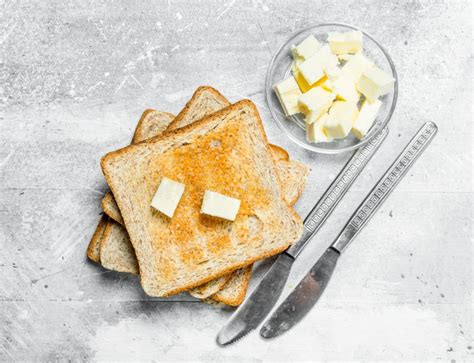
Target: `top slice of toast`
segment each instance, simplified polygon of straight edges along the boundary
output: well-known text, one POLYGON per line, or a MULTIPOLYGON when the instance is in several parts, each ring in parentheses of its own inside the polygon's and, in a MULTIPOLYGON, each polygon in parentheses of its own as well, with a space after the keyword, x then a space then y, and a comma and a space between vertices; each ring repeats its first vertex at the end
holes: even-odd
POLYGON ((198 122, 144 143, 130 146, 108 154, 101 161, 101 166, 118 204, 138 258, 142 285, 145 291, 151 296, 167 296, 199 285, 258 260, 281 252, 298 239, 302 232, 302 221, 283 200, 276 178, 273 161, 258 112, 252 102, 245 100, 237 103, 198 122), (207 188, 240 199, 241 207, 235 222, 230 222, 199 214, 203 194, 207 188), (163 176, 185 184, 185 191, 173 218, 169 219, 150 207, 150 202, 163 176))
MULTIPOLYGON (((219 301, 232 305, 239 305, 245 293, 252 266, 250 265, 244 268, 245 274, 238 270, 202 285, 189 290, 190 295, 199 298, 206 298, 220 290, 220 294, 215 296, 219 301), (236 278, 243 283, 226 282, 230 279, 236 278)), ((230 105, 229 101, 217 90, 208 86, 201 86, 194 92, 192 97, 180 113, 174 120, 172 128, 180 128, 192 123, 199 119, 218 111, 230 105)), ((275 145, 270 145, 272 155, 276 163, 276 169, 282 188, 284 198, 291 206, 296 201, 295 196, 302 191, 306 182, 308 168, 302 164, 295 161, 289 161, 289 154, 283 149, 275 145)), ((172 122, 172 115, 164 112, 145 110, 138 124, 133 139, 133 144, 155 136, 171 128, 167 126, 172 122)), ((135 255, 132 261, 123 261, 118 257, 125 256, 121 251, 127 248, 109 248, 116 245, 112 239, 115 234, 107 233, 108 238, 103 239, 101 245, 101 253, 107 261, 115 261, 108 264, 106 268, 138 273, 135 255)), ((123 225, 123 220, 111 192, 107 192, 102 202, 103 209, 111 218, 123 225)), ((114 225, 114 229, 119 230, 119 226, 114 225)))

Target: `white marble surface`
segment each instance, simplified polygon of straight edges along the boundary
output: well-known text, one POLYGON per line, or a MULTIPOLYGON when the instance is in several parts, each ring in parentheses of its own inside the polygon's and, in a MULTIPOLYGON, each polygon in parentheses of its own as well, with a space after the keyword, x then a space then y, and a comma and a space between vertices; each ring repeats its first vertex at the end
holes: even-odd
POLYGON ((224 361, 375 360, 473 360, 472 291, 472 206, 472 9, 470 1, 257 1, 195 1, 139 2, 2 1, 1 61, 0 192, 0 360, 105 359, 131 359, 224 361), (184 295, 166 302, 146 297, 133 277, 107 272, 86 260, 85 249, 99 217, 99 202, 106 188, 98 163, 101 154, 127 144, 141 111, 150 107, 177 113, 197 86, 209 83, 233 101, 248 97, 258 105, 271 141, 288 149, 292 157, 310 164, 313 169, 308 187, 295 209, 304 217, 349 156, 319 156, 294 147, 281 133, 270 117, 263 94, 264 76, 273 51, 292 33, 307 26, 332 21, 351 23, 366 29, 384 44, 394 59, 400 78, 400 101, 390 126, 389 138, 295 266, 285 296, 339 231, 356 206, 415 131, 428 119, 437 123, 440 130, 437 138, 343 257, 325 295, 303 322, 279 339, 264 342, 255 332, 230 348, 219 348, 213 339, 231 312, 188 300, 184 295))

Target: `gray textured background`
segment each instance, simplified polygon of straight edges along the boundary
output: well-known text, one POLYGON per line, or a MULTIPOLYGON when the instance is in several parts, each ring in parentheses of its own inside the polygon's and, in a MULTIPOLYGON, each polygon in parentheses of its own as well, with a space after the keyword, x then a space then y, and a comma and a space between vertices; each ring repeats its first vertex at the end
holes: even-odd
POLYGON ((104 359, 212 360, 409 359, 473 360, 472 294, 472 67, 472 10, 470 1, 254 1, 198 2, 172 1, 165 2, 61 1, 28 2, 2 1, 1 56, 2 118, 0 128, 0 274, 0 359, 46 359, 61 358, 104 359), (307 189, 296 210, 304 217, 349 155, 330 156, 316 155, 294 147, 281 133, 269 115, 263 93, 265 71, 273 52, 292 33, 308 26, 333 21, 351 23, 369 31, 384 44, 395 61, 400 79, 400 96, 387 141, 299 261, 289 280, 292 287, 329 243, 392 159, 425 120, 435 121, 441 130, 432 145, 343 257, 328 290, 318 304, 301 324, 279 339, 267 343, 254 334, 226 349, 216 347, 214 336, 231 313, 180 297, 163 302, 145 297, 135 278, 106 271, 86 260, 85 249, 100 215, 99 202, 106 188, 97 160, 106 152, 127 144, 142 110, 152 108, 177 113, 199 84, 213 85, 232 101, 248 97, 257 103, 271 141, 288 149, 292 157, 309 163, 313 169, 307 189))

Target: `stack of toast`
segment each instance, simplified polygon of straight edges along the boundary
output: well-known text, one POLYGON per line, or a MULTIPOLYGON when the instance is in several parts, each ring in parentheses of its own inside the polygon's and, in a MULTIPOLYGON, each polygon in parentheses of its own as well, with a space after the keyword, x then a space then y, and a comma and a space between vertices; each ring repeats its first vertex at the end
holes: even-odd
POLYGON ((301 220, 291 207, 297 201, 305 186, 309 170, 303 163, 291 160, 284 149, 268 143, 257 109, 251 101, 245 100, 232 104, 216 90, 210 87, 199 87, 178 116, 154 110, 146 110, 139 121, 130 146, 106 154, 101 161, 101 167, 111 191, 107 192, 102 201, 103 215, 88 246, 87 254, 90 259, 111 270, 139 275, 144 291, 151 296, 162 297, 186 291, 196 298, 236 306, 242 302, 246 293, 254 262, 282 252, 299 238, 303 229, 301 220), (238 198, 241 202, 240 209, 234 222, 199 213, 204 191, 209 189, 238 198), (171 219, 149 205, 161 180, 166 177, 186 184, 186 192, 171 219))

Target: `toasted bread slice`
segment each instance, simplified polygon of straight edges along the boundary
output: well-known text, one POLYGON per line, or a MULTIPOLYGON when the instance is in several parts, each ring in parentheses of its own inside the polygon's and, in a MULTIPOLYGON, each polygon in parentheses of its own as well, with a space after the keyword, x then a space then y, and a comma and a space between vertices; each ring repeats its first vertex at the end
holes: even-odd
MULTIPOLYGON (((183 127, 201 118, 221 109, 231 104, 218 91, 210 87, 205 86, 197 88, 191 99, 169 126, 168 129, 183 127)), ((165 127, 166 122, 159 122, 160 118, 156 117, 152 117, 152 110, 146 110, 142 116, 136 129, 133 141, 140 142, 144 140, 155 136, 161 133, 165 127), (153 125, 154 118, 158 121, 158 125, 153 125), (151 128, 147 123, 152 123, 151 128)), ((303 190, 307 178, 291 177, 291 172, 286 172, 283 167, 279 167, 277 171, 283 173, 280 177, 283 190, 291 193, 284 199, 294 198, 293 190, 303 190)), ((190 291, 191 295, 200 298, 206 298, 219 291, 231 276, 229 275, 218 279, 190 291)), ((123 225, 123 220, 119 210, 111 193, 107 193, 102 202, 102 207, 106 214, 119 223, 123 225)), ((276 161, 288 161, 290 156, 283 148, 271 144, 272 154, 276 161)), ((170 114, 160 113, 162 121, 164 115, 170 114)), ((287 162, 291 168, 293 162, 287 162)), ((130 265, 134 265, 134 261, 130 261, 130 265)), ((234 288, 236 284, 228 284, 234 288)), ((245 295, 245 291, 242 293, 236 295, 245 295)))
POLYGON ((302 232, 302 221, 283 200, 274 166, 258 111, 251 101, 243 100, 193 124, 140 144, 133 145, 108 154, 101 159, 101 167, 117 202, 139 262, 141 282, 145 292, 152 296, 167 296, 198 286, 258 260, 281 252, 298 239, 302 232), (241 199, 241 207, 235 222, 230 222, 204 216, 199 213, 202 194, 207 188, 241 199), (173 218, 169 219, 150 207, 150 202, 160 181, 165 175, 186 185, 186 190, 173 218))
POLYGON ((87 255, 89 259, 95 262, 100 263, 100 242, 102 238, 107 222, 109 218, 105 215, 103 215, 100 220, 92 237, 87 249, 87 255))
MULTIPOLYGON (((105 236, 103 233, 107 223, 107 217, 103 215, 89 245, 88 254, 89 258, 96 262, 100 262, 100 245, 104 259, 103 267, 110 269, 134 274, 138 274, 138 267, 135 255, 129 239, 128 234, 124 228, 111 221, 105 236)), ((251 275, 251 265, 236 272, 214 280, 192 290, 192 295, 199 298, 205 298, 209 296, 216 301, 233 306, 239 305, 243 300, 251 275), (215 291, 219 292, 212 295, 215 291)), ((307 175, 307 167, 297 161, 287 163, 277 163, 277 167, 280 178, 287 182, 282 182, 285 198, 291 205, 295 203, 303 189, 307 175)), ((139 142, 160 134, 166 129, 175 116, 170 114, 153 110, 145 110, 140 119, 133 137, 133 142, 139 142)), ((108 192, 103 199, 102 204, 104 210, 115 217, 119 222, 123 223, 121 215, 112 194, 108 192)), ((272 145, 272 153, 276 161, 288 161, 289 157, 287 152, 278 146, 272 145)), ((189 110, 194 109, 190 106, 189 110)))

